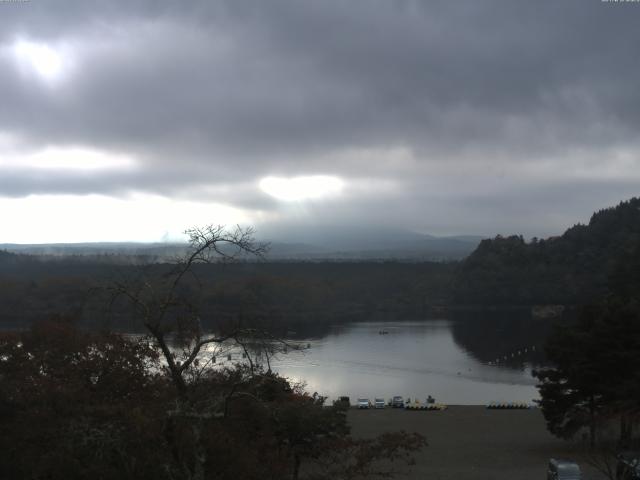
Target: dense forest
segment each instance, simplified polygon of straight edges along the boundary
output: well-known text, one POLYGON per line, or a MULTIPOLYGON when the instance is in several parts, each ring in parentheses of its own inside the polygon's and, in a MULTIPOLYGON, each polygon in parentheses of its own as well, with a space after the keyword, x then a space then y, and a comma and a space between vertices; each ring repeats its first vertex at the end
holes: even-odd
POLYGON ((638 284, 637 270, 629 267, 635 261, 637 266, 640 238, 640 198, 633 198, 614 207, 601 210, 593 214, 587 225, 578 224, 568 229, 563 235, 546 239, 533 238, 529 243, 521 236, 499 237, 489 240, 483 240, 478 247, 460 266, 456 274, 452 296, 456 304, 500 305, 521 305, 552 304, 573 305, 586 303, 607 293, 611 279, 616 278, 619 283, 638 284))
MULTIPOLYGON (((303 323, 307 325, 374 318, 421 318, 431 315, 432 307, 449 303, 455 264, 432 262, 407 263, 395 262, 340 262, 334 263, 292 262, 243 262, 227 264, 203 264, 193 267, 199 283, 196 301, 206 323, 209 319, 241 319, 246 322, 257 319, 264 320, 289 328, 303 323)), ((35 257, 4 253, 0 259, 0 320, 5 327, 20 327, 53 314, 62 314, 80 319, 87 324, 123 328, 135 328, 117 307, 109 308, 108 287, 117 281, 130 281, 142 276, 161 277, 173 267, 169 264, 116 266, 80 257, 43 261, 35 257)))

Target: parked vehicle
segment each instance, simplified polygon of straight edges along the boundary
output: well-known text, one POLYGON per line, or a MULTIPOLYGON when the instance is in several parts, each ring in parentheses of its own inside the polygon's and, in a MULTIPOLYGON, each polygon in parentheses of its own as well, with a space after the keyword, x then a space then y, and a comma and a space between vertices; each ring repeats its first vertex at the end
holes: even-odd
POLYGON ((582 478, 580 469, 577 463, 566 460, 558 460, 553 458, 549 460, 547 475, 547 480, 581 480, 582 478))
POLYGON ((375 398, 374 403, 374 407, 377 409, 381 409, 385 408, 385 400, 382 398, 375 398))
POLYGON ((391 404, 393 408, 404 408, 405 404, 404 405, 404 400, 402 396, 394 396, 392 400, 391 404))
POLYGON ((347 396, 340 396, 336 402, 336 404, 342 405, 348 407, 350 406, 350 398, 347 396))
POLYGON ((617 455, 616 478, 618 480, 640 480, 640 452, 634 452, 629 451, 623 452, 617 455))
POLYGON ((360 409, 366 409, 370 408, 371 404, 368 398, 358 398, 357 403, 357 407, 360 409))

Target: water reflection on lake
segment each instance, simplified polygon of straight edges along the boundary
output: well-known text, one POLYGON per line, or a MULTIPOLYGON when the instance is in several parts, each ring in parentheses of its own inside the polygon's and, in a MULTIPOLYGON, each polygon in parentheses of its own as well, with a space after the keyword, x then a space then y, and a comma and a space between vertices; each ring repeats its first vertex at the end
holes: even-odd
POLYGON ((382 397, 388 399, 395 394, 423 400, 430 394, 439 402, 450 404, 483 404, 493 401, 517 401, 528 402, 539 397, 530 371, 536 361, 543 329, 538 329, 528 320, 525 332, 515 320, 509 324, 452 322, 443 321, 382 322, 361 322, 331 327, 327 334, 319 338, 310 338, 300 341, 304 345, 310 344, 310 348, 278 355, 272 362, 273 369, 293 380, 306 382, 308 392, 316 391, 331 398, 346 394, 353 399, 359 397, 382 397), (500 364, 495 364, 496 359, 502 360, 500 364), (537 344, 537 350, 531 349, 537 344))

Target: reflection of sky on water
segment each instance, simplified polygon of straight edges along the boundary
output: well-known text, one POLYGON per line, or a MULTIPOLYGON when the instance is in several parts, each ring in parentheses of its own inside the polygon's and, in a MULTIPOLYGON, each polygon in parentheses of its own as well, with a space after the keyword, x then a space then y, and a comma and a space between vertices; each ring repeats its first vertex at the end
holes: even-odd
POLYGON ((381 397, 388 398, 396 394, 423 399, 430 394, 440 401, 450 404, 481 404, 493 401, 530 401, 538 396, 528 367, 522 370, 482 364, 454 342, 450 322, 445 321, 429 322, 395 322, 391 323, 363 322, 344 325, 335 328, 324 338, 310 341, 311 349, 280 354, 272 362, 273 369, 295 381, 305 381, 310 392, 316 391, 333 398, 344 394, 353 397, 381 397), (384 335, 378 334, 381 329, 389 332, 384 335))
MULTIPOLYGON (((324 336, 313 335, 306 339, 302 331, 296 333, 296 340, 289 343, 298 345, 300 349, 288 349, 287 353, 279 353, 271 358, 271 368, 295 382, 303 382, 310 393, 315 391, 332 399, 344 395, 351 397, 388 398, 397 395, 423 400, 430 394, 439 402, 450 404, 484 404, 494 401, 528 402, 539 397, 528 361, 540 359, 532 352, 506 365, 491 365, 479 358, 491 358, 520 347, 524 341, 539 342, 545 330, 538 324, 517 322, 497 323, 485 320, 470 323, 441 321, 387 322, 361 322, 332 326, 324 336), (381 336, 381 329, 389 333, 381 336)), ((209 344, 199 355, 201 365, 215 357, 214 366, 221 367, 244 361, 242 350, 238 346, 209 344)), ((176 345, 172 345, 173 352, 180 353, 176 345)))

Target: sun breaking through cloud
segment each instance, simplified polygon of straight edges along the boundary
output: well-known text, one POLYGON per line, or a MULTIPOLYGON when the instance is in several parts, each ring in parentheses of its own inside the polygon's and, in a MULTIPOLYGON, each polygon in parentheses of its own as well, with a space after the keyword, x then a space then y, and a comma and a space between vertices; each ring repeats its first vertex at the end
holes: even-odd
POLYGON ((62 55, 49 45, 42 43, 30 42, 32 41, 19 40, 13 45, 13 50, 17 63, 24 69, 29 69, 43 79, 47 81, 55 81, 59 79, 64 72, 64 60, 62 55))

